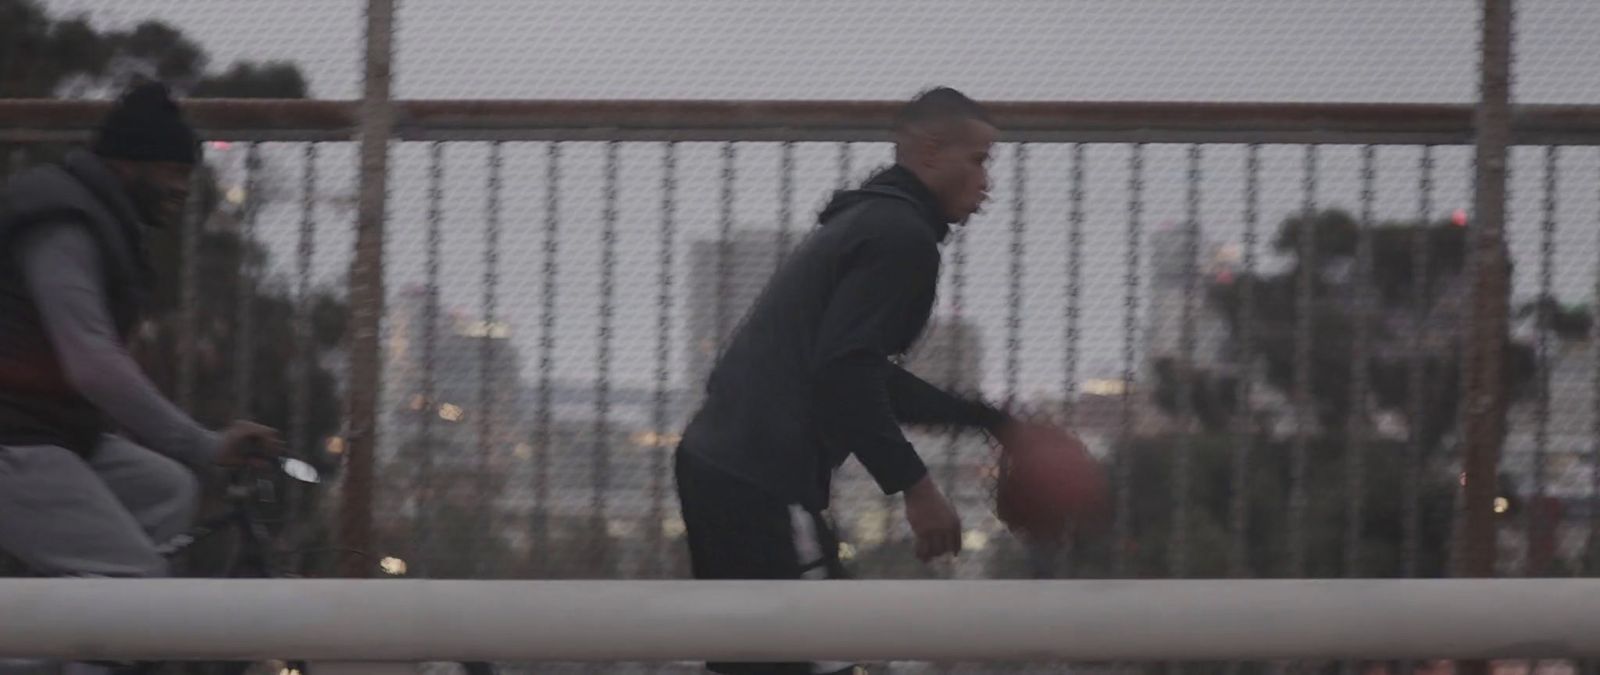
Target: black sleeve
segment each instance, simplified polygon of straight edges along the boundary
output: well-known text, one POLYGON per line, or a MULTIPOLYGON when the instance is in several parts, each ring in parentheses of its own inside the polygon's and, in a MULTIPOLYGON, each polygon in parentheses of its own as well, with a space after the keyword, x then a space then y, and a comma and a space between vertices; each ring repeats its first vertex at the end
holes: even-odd
POLYGON ((1009 418, 1005 413, 983 402, 964 399, 946 392, 898 366, 891 366, 886 381, 890 402, 897 420, 903 424, 977 428, 992 432, 1009 418))
POLYGON ((936 242, 915 223, 881 224, 847 255, 848 262, 824 312, 813 353, 812 368, 815 423, 819 434, 835 458, 854 454, 887 495, 903 491, 926 476, 926 467, 899 427, 890 398, 888 383, 895 368, 887 358, 906 343, 909 328, 921 323, 912 320, 928 311, 937 279, 939 260, 936 242))

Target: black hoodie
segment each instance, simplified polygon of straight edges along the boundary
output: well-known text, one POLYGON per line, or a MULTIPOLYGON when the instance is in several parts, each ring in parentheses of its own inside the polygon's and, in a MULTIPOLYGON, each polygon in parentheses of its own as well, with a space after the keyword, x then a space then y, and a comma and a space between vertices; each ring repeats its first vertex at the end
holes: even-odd
POLYGON ((831 473, 853 453, 887 495, 902 491, 926 475, 926 467, 899 428, 900 423, 994 428, 1006 415, 985 404, 958 399, 919 379, 889 360, 907 351, 925 327, 935 300, 942 242, 950 231, 933 195, 910 171, 897 165, 877 174, 857 190, 838 192, 818 217, 821 224, 778 269, 728 344, 709 377, 704 404, 688 425, 681 449, 790 502, 818 511, 827 508, 831 473))

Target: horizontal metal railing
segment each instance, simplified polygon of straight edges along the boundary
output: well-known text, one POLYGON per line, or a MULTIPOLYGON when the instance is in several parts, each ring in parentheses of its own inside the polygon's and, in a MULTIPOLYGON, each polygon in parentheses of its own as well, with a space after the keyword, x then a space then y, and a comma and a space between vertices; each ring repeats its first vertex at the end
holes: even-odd
MULTIPOLYGON (((400 140, 555 141, 602 140, 647 141, 887 141, 890 118, 899 103, 883 101, 461 100, 395 100, 393 138, 400 140)), ((1469 143, 1473 136, 1473 106, 1452 104, 1127 102, 995 102, 986 104, 1007 141, 1028 142, 1384 144, 1444 145, 1469 143)), ((195 123, 210 139, 246 141, 333 141, 355 139, 361 107, 357 100, 189 100, 184 105, 195 123)), ((84 139, 110 106, 104 101, 0 100, 0 142, 66 141, 84 139)), ((1513 108, 1513 145, 1600 145, 1600 105, 1525 105, 1513 108)))
POLYGON ((797 581, 569 581, 547 582, 290 580, 2 580, 0 589, 0 656, 117 659, 296 659, 387 662, 489 659, 499 661, 850 660, 1121 661, 1353 658, 1575 658, 1600 656, 1600 610, 1593 602, 1600 580, 1203 580, 1115 582, 1093 581, 866 581, 832 584, 797 581))

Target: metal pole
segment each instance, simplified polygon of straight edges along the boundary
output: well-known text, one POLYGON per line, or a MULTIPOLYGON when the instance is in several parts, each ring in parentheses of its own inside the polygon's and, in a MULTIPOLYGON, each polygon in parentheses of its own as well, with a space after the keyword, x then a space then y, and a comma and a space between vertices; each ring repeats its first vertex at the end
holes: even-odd
POLYGON ((0 607, 19 609, 0 613, 0 657, 166 660, 262 660, 268 658, 402 662, 467 660, 614 663, 695 660, 1115 661, 1435 658, 1572 658, 1600 656, 1600 614, 1593 609, 1600 579, 1393 580, 1165 580, 1025 581, 912 580, 829 583, 783 580, 518 581, 271 579, 0 579, 0 607))
POLYGON ((263 160, 260 155, 260 143, 252 143, 247 152, 245 167, 245 199, 242 204, 243 212, 239 224, 241 254, 236 272, 235 305, 234 371, 232 385, 234 419, 250 419, 254 417, 254 329, 256 286, 258 272, 251 248, 255 245, 257 223, 262 205, 258 193, 263 160))
MULTIPOLYGON (((384 306, 383 249, 388 149, 391 130, 390 69, 396 0, 368 0, 366 36, 365 83, 359 124, 360 166, 356 244, 350 275, 349 391, 347 400, 348 456, 341 508, 341 539, 345 549, 371 553, 373 539, 372 516, 374 459, 381 366, 380 332, 384 306)), ((361 555, 347 555, 341 570, 346 577, 367 576, 370 565, 361 555)))
POLYGON ((1507 179, 1507 146, 1510 122, 1509 112, 1512 0, 1483 0, 1481 94, 1477 115, 1475 216, 1471 236, 1476 263, 1468 341, 1468 365, 1463 394, 1468 413, 1465 417, 1462 449, 1465 477, 1463 530, 1458 539, 1457 577, 1492 577, 1495 560, 1494 503, 1498 457, 1506 426, 1506 394, 1503 387, 1504 349, 1508 326, 1508 282, 1504 243, 1504 225, 1507 179))
MULTIPOLYGON (((1469 250, 1474 262, 1465 380, 1462 393, 1466 412, 1463 423, 1462 464, 1466 483, 1462 495, 1462 530, 1456 538, 1455 577, 1488 577, 1494 575, 1496 537, 1493 506, 1497 484, 1497 464, 1506 429, 1507 396, 1504 381, 1504 350, 1508 328, 1509 282, 1504 237, 1510 109, 1510 83, 1512 0, 1482 0, 1480 99, 1475 117, 1476 135, 1475 217, 1469 250)), ((1490 671, 1486 660, 1460 662, 1458 675, 1484 675, 1490 671)))
POLYGON ((199 342, 199 273, 200 239, 204 234, 209 216, 203 198, 207 172, 195 172, 190 184, 191 194, 180 229, 181 265, 179 273, 179 293, 177 339, 178 352, 176 403, 183 409, 192 413, 196 410, 198 378, 197 346, 199 342))

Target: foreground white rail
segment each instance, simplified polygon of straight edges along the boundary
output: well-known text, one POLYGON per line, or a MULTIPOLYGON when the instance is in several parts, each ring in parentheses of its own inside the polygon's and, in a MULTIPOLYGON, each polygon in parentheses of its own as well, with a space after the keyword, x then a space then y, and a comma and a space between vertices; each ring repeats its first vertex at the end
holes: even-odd
POLYGON ((187 659, 301 658, 345 661, 516 660, 570 661, 761 660, 1112 660, 1338 658, 1600 657, 1600 580, 1060 581, 917 581, 795 582, 566 581, 552 582, 276 580, 56 580, 0 579, 0 657, 187 659))

